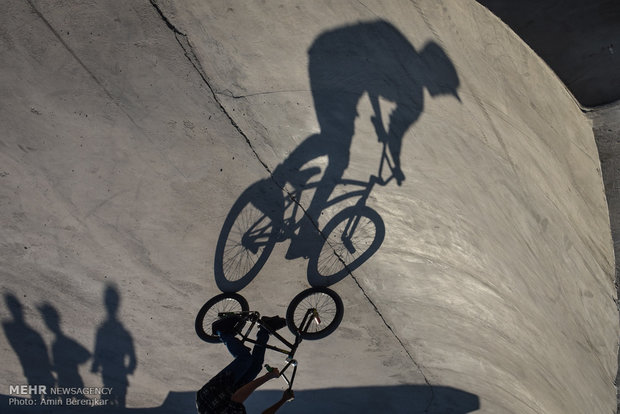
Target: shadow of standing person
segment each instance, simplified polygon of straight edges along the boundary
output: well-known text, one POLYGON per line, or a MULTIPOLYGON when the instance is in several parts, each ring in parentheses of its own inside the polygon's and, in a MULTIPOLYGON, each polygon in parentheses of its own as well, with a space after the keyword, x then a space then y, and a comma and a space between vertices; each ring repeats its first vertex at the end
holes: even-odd
POLYGON ((134 373, 137 363, 132 337, 117 318, 120 301, 120 297, 117 288, 112 285, 108 285, 105 290, 104 297, 104 303, 108 313, 107 318, 99 327, 96 334, 94 355, 91 369, 93 373, 101 372, 103 386, 112 388, 108 404, 113 407, 125 408, 127 389, 129 385, 128 376, 134 373))
MULTIPOLYGON (((41 335, 27 324, 24 319, 23 307, 19 300, 12 294, 8 293, 5 296, 5 302, 12 315, 13 320, 5 320, 2 325, 6 336, 13 349, 17 355, 21 364, 24 375, 29 385, 44 385, 49 389, 55 386, 55 379, 52 374, 52 366, 49 357, 46 345, 41 335)), ((38 400, 39 396, 33 395, 32 398, 38 400)))
MULTIPOLYGON (((54 333, 55 337, 51 347, 52 355, 52 368, 57 376, 57 387, 68 387, 84 388, 84 383, 79 373, 79 366, 87 362, 91 356, 90 351, 73 339, 68 337, 62 332, 60 322, 61 318, 57 310, 50 303, 46 303, 38 307, 38 308, 48 328, 54 333)), ((76 394, 75 397, 81 399, 86 398, 83 394, 76 394)))

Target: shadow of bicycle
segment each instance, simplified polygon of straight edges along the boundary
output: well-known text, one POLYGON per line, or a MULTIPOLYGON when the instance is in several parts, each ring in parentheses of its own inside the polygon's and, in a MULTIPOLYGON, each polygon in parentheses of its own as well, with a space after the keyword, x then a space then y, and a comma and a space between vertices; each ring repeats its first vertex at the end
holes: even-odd
POLYGON ((461 102, 457 92, 459 80, 456 70, 450 59, 437 43, 427 42, 419 52, 399 30, 387 21, 375 20, 335 28, 319 35, 308 50, 308 71, 315 111, 320 131, 304 140, 267 178, 251 185, 236 201, 225 220, 217 243, 214 269, 217 286, 224 292, 238 291, 248 285, 264 265, 277 242, 291 240, 286 259, 308 258, 308 282, 314 286, 327 286, 338 282, 364 263, 380 248, 385 236, 385 226, 379 214, 366 203, 374 185, 387 185, 392 179, 400 186, 405 179, 401 166, 401 146, 405 134, 421 115, 424 107, 424 89, 430 96, 451 95, 461 102), (373 110, 370 120, 383 149, 378 172, 366 181, 344 180, 343 175, 349 166, 358 103, 363 96, 368 96, 373 110), (337 205, 336 213, 324 226, 318 221, 327 209, 337 205), (395 104, 395 109, 383 117, 380 98, 395 104), (322 168, 308 167, 309 162, 322 157, 328 161, 322 168), (312 193, 312 200, 302 206, 302 194, 312 193), (346 192, 334 196, 336 187, 346 185, 346 192), (356 203, 338 203, 356 197, 356 203), (389 171, 388 178, 381 177, 384 168, 389 171))
MULTIPOLYGON (((214 272, 218 287, 225 292, 236 292, 248 285, 260 271, 270 255, 276 243, 295 238, 302 221, 298 217, 305 213, 298 202, 301 192, 315 189, 318 184, 312 183, 294 187, 293 191, 287 194, 270 179, 264 179, 250 186, 235 202, 224 222, 216 248, 214 272)), ((385 236, 385 226, 378 212, 362 203, 343 207, 318 231, 315 227, 313 236, 296 240, 308 260, 307 275, 311 286, 328 286, 338 282, 364 263, 380 248, 385 236)), ((361 189, 341 194, 328 203, 328 208, 353 197, 367 197, 371 189, 366 183, 350 180, 342 180, 343 184, 356 185, 361 189)))

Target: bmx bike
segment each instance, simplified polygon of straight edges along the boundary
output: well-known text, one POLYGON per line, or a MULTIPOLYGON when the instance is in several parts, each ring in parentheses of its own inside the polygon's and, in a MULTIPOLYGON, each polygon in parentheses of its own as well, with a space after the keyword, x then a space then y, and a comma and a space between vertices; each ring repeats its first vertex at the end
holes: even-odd
MULTIPOLYGON (((297 219, 300 206, 299 202, 302 192, 318 188, 321 182, 308 182, 310 178, 320 172, 320 167, 310 167, 296 172, 295 177, 286 177, 292 188, 285 197, 283 191, 270 179, 264 179, 252 185, 242 193, 229 212, 222 227, 215 251, 214 269, 217 285, 223 291, 238 291, 249 284, 262 268, 277 242, 296 237, 295 233, 300 227, 302 221, 297 219)), ((368 181, 341 179, 338 184, 358 188, 336 196, 327 202, 324 209, 340 203, 347 199, 359 197, 355 204, 345 207, 331 218, 320 231, 322 243, 307 253, 308 261, 307 273, 309 282, 312 286, 328 286, 339 281, 366 261, 379 249, 385 237, 385 225, 379 214, 366 204, 374 185, 386 186, 395 177, 394 168, 387 155, 385 140, 377 175, 371 175, 368 181), (384 164, 388 164, 391 174, 388 178, 381 178, 384 164)))
MULTIPOLYGON (((256 345, 257 341, 248 336, 257 325, 268 331, 273 338, 277 338, 280 343, 280 347, 268 344, 258 345, 280 353, 286 355, 286 363, 280 371, 280 375, 287 383, 291 390, 297 369, 297 362, 294 358, 296 351, 303 340, 315 340, 323 338, 335 331, 342 320, 344 312, 343 302, 336 292, 325 287, 315 287, 304 290, 293 298, 286 311, 286 323, 290 331, 296 336, 292 343, 266 325, 260 318, 259 312, 249 310, 248 301, 238 293, 222 293, 208 300, 200 309, 195 320, 195 329, 198 336, 203 340, 210 343, 221 343, 219 336, 212 332, 211 324, 220 318, 228 316, 240 316, 240 321, 235 327, 235 335, 238 335, 243 343, 248 342, 256 345), (291 365, 293 369, 290 379, 285 373, 291 365)), ((267 370, 272 369, 266 365, 267 370)))

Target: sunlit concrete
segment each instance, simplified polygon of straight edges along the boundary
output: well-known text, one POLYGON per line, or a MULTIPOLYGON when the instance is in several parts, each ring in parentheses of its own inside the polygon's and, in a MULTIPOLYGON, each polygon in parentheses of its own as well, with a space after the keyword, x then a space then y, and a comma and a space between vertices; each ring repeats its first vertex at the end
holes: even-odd
MULTIPOLYGON (((430 93, 441 86, 432 69, 405 65, 407 74, 417 83, 416 118, 403 139, 401 162, 405 180, 374 188, 366 204, 378 213, 386 229, 381 247, 363 264, 331 286, 344 300, 345 317, 337 332, 320 341, 303 343, 299 351, 298 398, 280 412, 375 412, 384 400, 385 412, 578 413, 609 413, 615 411, 618 323, 614 285, 614 260, 607 206, 591 125, 554 73, 507 27, 476 2, 463 0, 331 2, 161 1, 65 2, 10 0, 0 16, 0 119, 5 131, 0 140, 1 268, 3 281, 2 394, 7 396, 10 384, 28 384, 28 378, 68 371, 69 364, 53 367, 53 345, 60 336, 49 328, 50 306, 58 314, 60 332, 90 354, 74 363, 85 386, 103 386, 102 372, 91 372, 98 344, 115 343, 113 338, 96 339, 96 331, 112 320, 130 336, 117 351, 136 364, 114 374, 127 380, 126 411, 181 413, 192 408, 194 392, 230 360, 223 346, 203 343, 194 333, 194 316, 204 301, 221 291, 214 273, 216 247, 225 218, 246 188, 269 177, 305 139, 320 132, 309 74, 309 48, 324 33, 379 21, 394 28, 419 56, 428 44, 435 44, 445 53, 459 78, 458 97, 430 93), (10 326, 31 329, 51 353, 48 369, 41 346, 12 340, 10 326), (37 357, 38 372, 26 371, 29 359, 37 357), (109 304, 116 291, 118 308, 109 304)), ((262 314, 283 314, 290 300, 309 285, 307 258, 285 259, 290 240, 277 243, 259 274, 239 291, 262 314)), ((377 172, 382 148, 370 118, 374 113, 368 93, 358 99, 349 164, 343 178, 365 180, 377 172)), ((277 397, 285 384, 271 381, 248 402, 248 412, 258 411, 277 397)), ((345 81, 357 90, 377 80, 364 71, 345 81)), ((338 204, 319 217, 319 229, 344 207, 338 204)), ((394 105, 386 96, 380 102, 385 124, 394 105)), ((323 156, 308 164, 325 169, 327 160, 323 156)), ((307 209, 313 194, 304 194, 298 201, 307 209)), ((332 198, 350 190, 338 185, 332 198)))

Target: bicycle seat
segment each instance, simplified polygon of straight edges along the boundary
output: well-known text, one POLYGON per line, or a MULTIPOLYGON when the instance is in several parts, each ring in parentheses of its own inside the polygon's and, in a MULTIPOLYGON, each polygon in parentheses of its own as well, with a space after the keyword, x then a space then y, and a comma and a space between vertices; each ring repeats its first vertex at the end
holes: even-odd
POLYGON ((212 323, 212 331, 214 335, 219 335, 219 333, 225 334, 223 333, 229 334, 237 332, 240 328, 244 322, 242 317, 233 313, 229 315, 225 315, 220 319, 217 320, 212 323))

